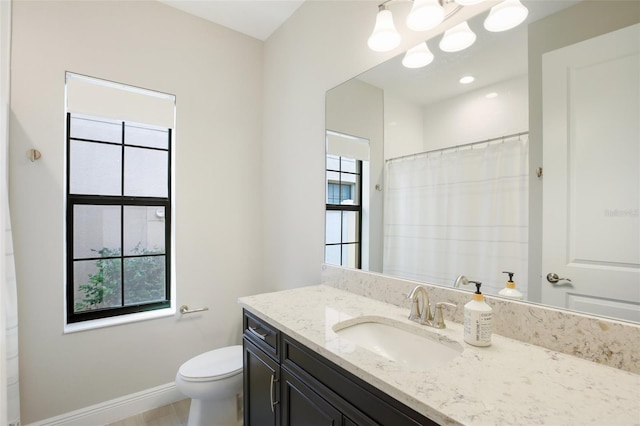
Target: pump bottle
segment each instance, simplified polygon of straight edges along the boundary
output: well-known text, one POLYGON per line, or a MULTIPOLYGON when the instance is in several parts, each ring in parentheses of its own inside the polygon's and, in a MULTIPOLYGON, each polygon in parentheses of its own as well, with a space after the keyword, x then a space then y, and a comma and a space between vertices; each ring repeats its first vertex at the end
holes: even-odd
POLYGON ((480 292, 481 282, 469 281, 476 285, 476 291, 473 295, 473 299, 464 306, 464 341, 475 346, 487 346, 491 345, 492 326, 492 309, 484 300, 484 295, 480 292))
POLYGON ((513 299, 519 300, 523 299, 523 294, 516 289, 516 284, 513 280, 513 272, 504 271, 504 273, 509 275, 509 279, 506 283, 505 289, 500 290, 498 294, 501 296, 513 299))

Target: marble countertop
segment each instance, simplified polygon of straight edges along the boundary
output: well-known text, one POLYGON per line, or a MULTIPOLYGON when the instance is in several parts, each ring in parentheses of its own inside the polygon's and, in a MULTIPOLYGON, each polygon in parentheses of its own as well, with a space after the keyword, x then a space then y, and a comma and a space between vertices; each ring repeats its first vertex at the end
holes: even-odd
POLYGON ((493 334, 491 347, 479 348, 464 343, 462 325, 448 321, 446 329, 440 330, 419 325, 407 319, 409 309, 385 303, 331 287, 320 285, 239 298, 238 304, 328 359, 424 415, 443 425, 589 425, 640 425, 640 375, 627 372, 493 334), (367 350, 346 342, 335 333, 332 327, 339 322, 367 316, 382 317, 420 333, 432 333, 436 339, 457 342, 463 346, 462 354, 437 368, 420 371, 412 370, 367 350))

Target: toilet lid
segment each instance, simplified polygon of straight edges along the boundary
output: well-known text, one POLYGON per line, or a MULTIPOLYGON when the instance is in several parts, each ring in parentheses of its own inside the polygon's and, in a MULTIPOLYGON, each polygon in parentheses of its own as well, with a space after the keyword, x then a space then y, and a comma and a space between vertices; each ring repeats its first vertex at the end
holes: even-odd
POLYGON ((243 352, 241 344, 218 349, 204 353, 193 358, 184 363, 179 369, 179 373, 184 379, 191 380, 218 380, 235 375, 241 372, 243 367, 243 352))

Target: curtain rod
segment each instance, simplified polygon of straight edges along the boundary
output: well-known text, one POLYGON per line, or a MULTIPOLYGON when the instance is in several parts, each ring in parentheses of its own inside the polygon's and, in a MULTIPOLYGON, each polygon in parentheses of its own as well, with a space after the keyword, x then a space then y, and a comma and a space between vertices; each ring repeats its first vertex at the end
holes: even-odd
POLYGON ((506 139, 518 137, 528 134, 530 132, 526 131, 525 132, 521 132, 488 139, 469 143, 461 144, 449 147, 441 148, 429 151, 419 152, 421 153, 410 154, 398 157, 391 158, 385 161, 388 162, 405 159, 411 157, 430 154, 430 153, 439 152, 450 150, 455 150, 461 148, 485 143, 489 143, 502 140, 503 141, 506 139))

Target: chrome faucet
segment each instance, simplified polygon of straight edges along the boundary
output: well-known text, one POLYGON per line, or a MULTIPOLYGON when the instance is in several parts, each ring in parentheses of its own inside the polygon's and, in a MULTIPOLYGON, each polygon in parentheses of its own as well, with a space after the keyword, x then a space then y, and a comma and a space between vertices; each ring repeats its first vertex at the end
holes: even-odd
POLYGON ((410 320, 426 325, 432 325, 433 317, 431 311, 428 293, 422 285, 418 285, 409 293, 408 297, 411 301, 411 311, 409 317, 410 320), (420 306, 419 299, 420 294, 422 297, 422 309, 420 306))
POLYGON ((441 329, 446 328, 443 316, 442 309, 443 306, 458 307, 455 304, 446 302, 439 302, 435 304, 435 319, 432 313, 428 294, 424 286, 418 285, 409 293, 408 297, 411 301, 411 309, 409 319, 423 325, 441 329), (422 307, 420 307, 419 301, 421 295, 422 297, 422 307))

